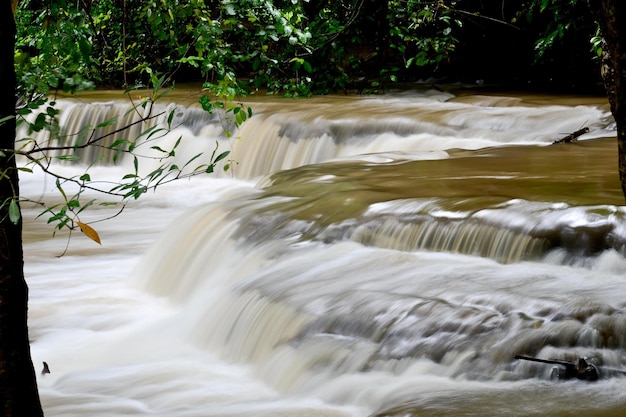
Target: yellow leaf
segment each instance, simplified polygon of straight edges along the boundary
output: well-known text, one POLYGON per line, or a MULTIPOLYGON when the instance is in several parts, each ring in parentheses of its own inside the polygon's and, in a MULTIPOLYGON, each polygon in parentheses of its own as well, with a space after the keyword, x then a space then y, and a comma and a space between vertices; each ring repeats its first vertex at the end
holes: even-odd
POLYGON ((88 225, 79 221, 77 221, 77 223, 82 232, 88 237, 95 242, 101 245, 101 241, 99 236, 95 229, 88 225))

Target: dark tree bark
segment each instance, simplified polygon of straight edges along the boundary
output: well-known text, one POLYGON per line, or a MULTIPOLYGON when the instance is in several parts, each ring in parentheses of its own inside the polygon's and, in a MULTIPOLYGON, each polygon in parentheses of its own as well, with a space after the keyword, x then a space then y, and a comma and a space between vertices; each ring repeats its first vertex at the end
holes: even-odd
POLYGON ((618 156, 618 166, 622 190, 626 198, 626 48, 626 28, 624 24, 626 20, 626 2, 622 0, 588 0, 588 4, 598 23, 605 42, 604 55, 602 61, 602 75, 613 115, 615 119, 617 128, 618 156))
MULTIPOLYGON (((9 220, 7 202, 18 195, 18 176, 15 167, 15 159, 10 152, 4 152, 4 156, 0 155, 0 171, 4 174, 0 179, 0 259, 0 416, 24 417, 43 416, 36 381, 36 377, 31 359, 27 325, 28 289, 23 274, 23 253, 21 235, 21 221, 15 224, 9 220)), ((15 102, 16 79, 14 66, 15 24, 13 17, 12 0, 0 0, 0 119, 15 115, 15 102)), ((16 129, 14 117, 0 125, 0 149, 10 150, 14 149, 16 129)))

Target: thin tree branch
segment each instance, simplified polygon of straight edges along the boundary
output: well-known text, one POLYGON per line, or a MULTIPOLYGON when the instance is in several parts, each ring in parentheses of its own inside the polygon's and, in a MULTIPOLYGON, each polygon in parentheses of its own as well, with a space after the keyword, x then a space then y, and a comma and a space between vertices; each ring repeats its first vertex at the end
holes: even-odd
MULTIPOLYGON (((116 130, 103 135, 95 139, 91 139, 82 145, 64 146, 59 146, 37 147, 36 149, 32 149, 28 151, 15 151, 15 153, 19 155, 28 156, 37 153, 42 153, 52 151, 74 150, 79 149, 83 149, 92 146, 106 138, 127 130, 136 125, 163 115, 166 112, 162 112, 155 115, 147 117, 129 124, 116 130)), ((9 150, 3 150, 6 152, 12 152, 9 150)), ((79 135, 77 134, 71 135, 72 136, 79 135)), ((95 129, 92 133, 94 135, 95 129)))
POLYGON ((500 24, 513 28, 517 30, 521 30, 519 27, 506 21, 494 18, 476 13, 466 11, 457 9, 449 9, 450 12, 456 13, 477 18, 481 19, 486 20, 500 24))

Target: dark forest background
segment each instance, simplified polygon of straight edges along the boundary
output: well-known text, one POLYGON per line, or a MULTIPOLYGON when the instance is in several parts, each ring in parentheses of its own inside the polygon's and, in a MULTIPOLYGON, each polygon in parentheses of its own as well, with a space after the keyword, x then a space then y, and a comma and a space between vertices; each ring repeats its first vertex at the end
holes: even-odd
POLYGON ((603 93, 598 58, 601 48, 596 25, 585 0, 460 0, 412 1, 344 0, 340 1, 270 0, 190 0, 79 0, 75 2, 24 0, 20 4, 16 17, 18 22, 16 65, 22 95, 60 88, 66 91, 97 87, 117 88, 150 82, 152 74, 165 74, 165 83, 200 82, 217 94, 229 96, 261 90, 291 96, 333 93, 377 93, 403 83, 430 82, 498 85, 509 88, 562 92, 603 93))

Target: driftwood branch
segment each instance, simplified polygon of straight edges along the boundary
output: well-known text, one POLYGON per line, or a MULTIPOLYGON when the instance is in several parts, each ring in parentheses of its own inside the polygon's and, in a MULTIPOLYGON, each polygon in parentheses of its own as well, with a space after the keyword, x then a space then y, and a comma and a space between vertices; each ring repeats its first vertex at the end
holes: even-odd
POLYGON ((571 379, 575 378, 580 380, 591 381, 595 381, 600 378, 617 377, 626 377, 626 371, 602 366, 597 366, 588 362, 587 358, 579 357, 577 361, 571 361, 552 359, 544 359, 522 355, 514 355, 515 359, 535 362, 547 364, 557 365, 556 369, 553 369, 553 375, 561 379, 571 379))
POLYGON ((577 141, 578 137, 589 132, 589 127, 585 127, 572 133, 560 139, 554 141, 553 144, 566 143, 571 143, 577 141))
POLYGON ((548 364, 559 365, 561 368, 557 375, 561 379, 570 379, 574 378, 589 381, 595 381, 599 379, 599 373, 596 366, 587 362, 585 358, 579 358, 577 362, 549 359, 543 359, 521 355, 516 355, 514 359, 530 361, 548 364))

